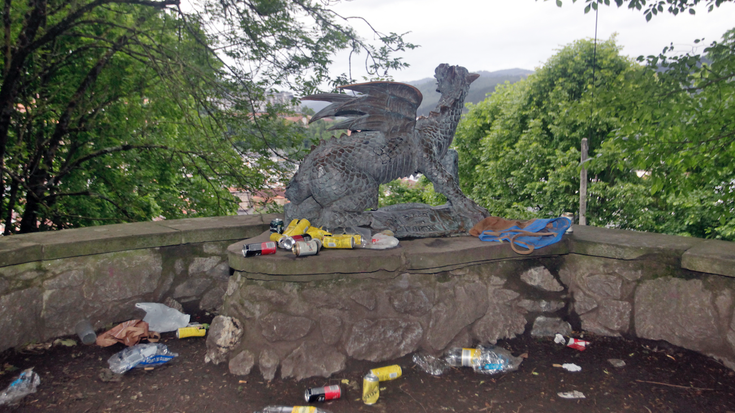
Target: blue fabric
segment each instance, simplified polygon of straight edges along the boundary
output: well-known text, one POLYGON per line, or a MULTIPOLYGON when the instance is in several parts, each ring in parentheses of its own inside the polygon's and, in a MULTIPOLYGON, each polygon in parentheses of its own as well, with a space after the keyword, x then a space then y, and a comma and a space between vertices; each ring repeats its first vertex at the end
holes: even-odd
POLYGON ((479 236, 480 241, 495 242, 501 242, 505 241, 515 243, 513 245, 522 247, 529 251, 559 242, 565 232, 571 225, 571 221, 566 218, 555 218, 551 219, 537 219, 522 229, 517 226, 513 226, 509 228, 496 231, 483 231, 479 236), (550 234, 545 236, 520 235, 525 232, 529 232, 541 234, 550 234))

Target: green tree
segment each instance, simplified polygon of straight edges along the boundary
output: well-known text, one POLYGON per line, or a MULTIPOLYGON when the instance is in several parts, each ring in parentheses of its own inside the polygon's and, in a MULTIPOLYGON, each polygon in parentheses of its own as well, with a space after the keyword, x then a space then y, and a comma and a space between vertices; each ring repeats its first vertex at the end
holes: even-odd
POLYGON ((347 21, 329 10, 329 2, 257 0, 238 2, 228 0, 203 2, 203 13, 182 13, 176 0, 87 0, 71 2, 60 0, 9 0, 4 2, 0 96, 0 218, 5 225, 5 234, 118 222, 233 213, 238 204, 226 188, 259 189, 273 184, 284 170, 273 154, 288 158, 291 147, 301 145, 298 127, 279 118, 285 106, 265 104, 267 95, 275 87, 287 87, 299 93, 308 93, 327 80, 333 85, 351 80, 343 74, 333 80, 326 69, 335 51, 346 48, 363 53, 375 77, 406 65, 391 54, 413 46, 394 33, 379 36, 375 45, 360 39, 347 21))
MULTIPOLYGON (((696 6, 706 4, 709 13, 724 3, 731 2, 735 0, 660 0, 656 1, 638 0, 613 0, 617 7, 621 7, 626 4, 628 9, 642 11, 647 21, 651 20, 653 16, 666 12, 676 15, 686 12, 690 14, 696 14, 696 6)), ((586 14, 592 10, 597 10, 599 4, 607 6, 611 5, 611 0, 585 0, 586 5, 584 10, 586 14)), ((558 7, 562 7, 562 0, 555 0, 558 7)), ((572 0, 574 4, 578 0, 572 0)))

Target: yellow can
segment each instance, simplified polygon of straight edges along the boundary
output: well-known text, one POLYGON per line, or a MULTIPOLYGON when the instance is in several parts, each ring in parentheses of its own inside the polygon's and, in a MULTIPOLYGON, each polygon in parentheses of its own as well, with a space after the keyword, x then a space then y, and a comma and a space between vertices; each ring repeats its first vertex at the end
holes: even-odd
POLYGON ((206 334, 206 328, 202 324, 198 326, 191 326, 179 328, 176 333, 176 337, 180 339, 188 337, 204 337, 206 334))
POLYGON ((379 380, 377 376, 370 371, 364 378, 363 383, 363 394, 362 398, 364 403, 367 405, 371 405, 376 403, 379 397, 379 380))
POLYGON ((281 241, 279 240, 285 236, 283 234, 275 233, 271 233, 270 237, 270 241, 277 242, 281 241))
POLYGON ((314 413, 317 411, 316 407, 312 406, 293 406, 291 413, 314 413))
POLYGON ((316 239, 323 240, 324 236, 329 236, 333 235, 329 232, 317 227, 310 226, 307 230, 306 233, 310 235, 312 239, 316 239))
POLYGON ((398 365, 393 365, 384 367, 372 369, 369 371, 373 374, 378 377, 379 381, 383 381, 392 380, 401 377, 402 373, 402 368, 398 365))
POLYGON ((292 220, 288 227, 284 230, 283 235, 293 236, 294 235, 303 235, 307 231, 310 226, 310 222, 306 219, 299 220, 292 220))
POLYGON ((325 236, 323 239, 323 248, 343 248, 347 249, 354 248, 355 244, 353 236, 325 236))

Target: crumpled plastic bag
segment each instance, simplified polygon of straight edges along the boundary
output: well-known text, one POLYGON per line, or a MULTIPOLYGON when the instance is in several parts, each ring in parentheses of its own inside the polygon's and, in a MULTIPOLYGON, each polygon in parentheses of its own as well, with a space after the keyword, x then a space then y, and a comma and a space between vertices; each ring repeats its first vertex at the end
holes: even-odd
POLYGON ((181 328, 185 327, 189 324, 190 316, 170 307, 160 303, 145 302, 135 304, 136 307, 144 310, 146 314, 143 320, 149 324, 150 330, 162 333, 175 331, 181 328))
POLYGON ((101 334, 96 339, 96 344, 102 347, 107 347, 117 343, 122 343, 129 347, 137 344, 142 340, 147 340, 150 342, 157 342, 160 338, 160 333, 149 331, 149 324, 141 320, 130 320, 120 324, 101 334))
POLYGON ((178 356, 178 354, 170 351, 166 345, 159 343, 149 343, 147 344, 138 344, 134 346, 126 348, 109 358, 108 363, 111 371, 116 374, 121 374, 133 368, 138 367, 138 368, 151 367, 163 364, 178 356))
POLYGON ((0 405, 14 404, 18 403, 21 399, 29 394, 35 393, 37 387, 40 383, 40 378, 37 373, 33 372, 33 368, 30 368, 23 371, 5 390, 0 393, 0 405))

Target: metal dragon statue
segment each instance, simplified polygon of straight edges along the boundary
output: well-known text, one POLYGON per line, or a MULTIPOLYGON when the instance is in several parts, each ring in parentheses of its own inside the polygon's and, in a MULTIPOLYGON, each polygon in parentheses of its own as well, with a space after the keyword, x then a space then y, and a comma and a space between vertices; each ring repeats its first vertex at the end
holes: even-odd
POLYGON ((392 82, 373 82, 343 86, 360 94, 320 94, 308 96, 302 99, 332 102, 312 118, 311 122, 327 117, 342 117, 346 118, 329 129, 349 129, 351 134, 323 141, 307 155, 286 189, 286 196, 291 202, 285 206, 286 221, 297 218, 307 218, 314 225, 330 228, 353 226, 369 227, 375 230, 391 229, 399 238, 441 236, 465 233, 475 224, 488 215, 487 211, 465 196, 457 184, 457 152, 450 148, 470 85, 479 75, 470 73, 463 67, 442 64, 436 68, 437 91, 442 94, 436 108, 429 116, 417 119, 416 112, 422 100, 421 91, 410 85, 392 82), (446 196, 448 204, 434 208, 424 204, 401 204, 377 210, 379 185, 420 172, 432 182, 436 191, 446 196))

